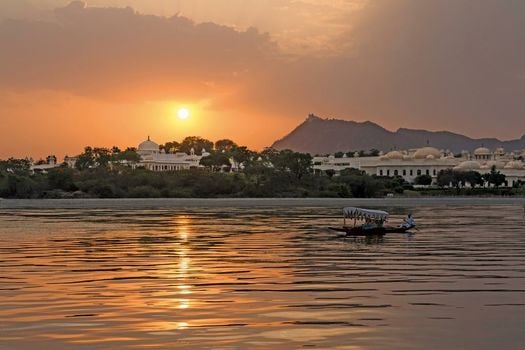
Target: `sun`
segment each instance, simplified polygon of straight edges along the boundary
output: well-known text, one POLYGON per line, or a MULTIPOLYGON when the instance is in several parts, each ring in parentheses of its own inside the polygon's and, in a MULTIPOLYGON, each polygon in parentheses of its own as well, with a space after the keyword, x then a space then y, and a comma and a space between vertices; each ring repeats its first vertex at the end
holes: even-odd
POLYGON ((190 115, 190 112, 188 108, 181 108, 177 110, 177 115, 179 119, 184 120, 188 119, 190 115))

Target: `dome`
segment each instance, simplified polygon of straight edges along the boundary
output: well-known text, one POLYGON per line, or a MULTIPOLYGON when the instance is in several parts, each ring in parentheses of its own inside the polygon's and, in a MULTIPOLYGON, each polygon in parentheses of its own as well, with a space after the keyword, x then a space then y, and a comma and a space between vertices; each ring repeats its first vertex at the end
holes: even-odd
POLYGON ((419 149, 415 152, 413 157, 417 159, 424 159, 431 155, 435 158, 441 158, 441 152, 437 149, 433 147, 424 147, 419 149))
POLYGON ((398 151, 391 151, 384 155, 384 158, 387 159, 403 159, 403 154, 398 151))
POLYGON ((525 167, 523 163, 524 162, 518 161, 510 161, 503 167, 506 169, 522 169, 525 167))
POLYGON ((151 141, 149 137, 148 138, 148 139, 139 144, 138 149, 138 151, 147 152, 159 152, 159 145, 152 141, 151 141))
POLYGON ((505 164, 504 162, 498 161, 490 161, 486 162, 485 166, 490 169, 491 168, 494 166, 498 169, 500 169, 504 168, 505 164))
POLYGON ((465 161, 454 167, 454 170, 466 171, 475 170, 481 169, 481 166, 479 162, 475 161, 465 161))
POLYGON ((482 147, 480 147, 474 150, 474 155, 484 155, 491 154, 490 150, 488 148, 482 147))

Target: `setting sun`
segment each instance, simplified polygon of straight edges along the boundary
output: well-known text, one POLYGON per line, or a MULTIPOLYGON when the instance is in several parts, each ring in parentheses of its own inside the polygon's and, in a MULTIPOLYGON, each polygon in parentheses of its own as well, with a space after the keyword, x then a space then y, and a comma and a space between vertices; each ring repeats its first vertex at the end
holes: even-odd
POLYGON ((188 108, 180 108, 179 110, 178 108, 177 114, 178 118, 182 120, 186 120, 190 116, 190 112, 188 108))

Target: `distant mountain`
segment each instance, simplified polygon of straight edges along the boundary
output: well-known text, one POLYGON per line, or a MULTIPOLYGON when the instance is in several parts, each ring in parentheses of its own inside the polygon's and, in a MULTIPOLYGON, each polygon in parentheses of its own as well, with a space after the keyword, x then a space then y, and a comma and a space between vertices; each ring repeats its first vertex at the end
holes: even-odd
POLYGON ((463 150, 472 151, 481 146, 493 149, 501 147, 508 151, 520 149, 525 149, 525 134, 521 139, 506 141, 501 141, 495 138, 473 139, 463 135, 445 131, 436 132, 424 130, 418 130, 401 128, 394 132, 389 131, 374 123, 367 121, 362 123, 358 122, 333 119, 323 119, 310 114, 307 119, 290 133, 283 138, 275 142, 272 147, 278 149, 288 149, 313 154, 327 154, 340 151, 347 152, 353 150, 364 150, 377 149, 385 152, 395 149, 408 149, 422 147, 428 144, 439 149, 447 149, 455 153, 459 153, 463 150))

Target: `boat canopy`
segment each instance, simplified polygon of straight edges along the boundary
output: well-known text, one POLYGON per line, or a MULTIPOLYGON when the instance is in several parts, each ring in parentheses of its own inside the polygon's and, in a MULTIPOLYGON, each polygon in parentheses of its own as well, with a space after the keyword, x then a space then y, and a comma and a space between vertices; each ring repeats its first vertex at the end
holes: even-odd
POLYGON ((385 221, 388 219, 389 213, 384 211, 378 210, 365 209, 353 207, 345 207, 343 210, 344 218, 358 219, 362 220, 363 219, 369 219, 379 221, 385 221))

